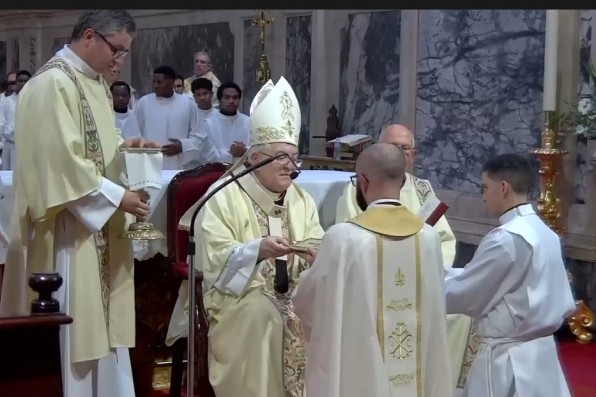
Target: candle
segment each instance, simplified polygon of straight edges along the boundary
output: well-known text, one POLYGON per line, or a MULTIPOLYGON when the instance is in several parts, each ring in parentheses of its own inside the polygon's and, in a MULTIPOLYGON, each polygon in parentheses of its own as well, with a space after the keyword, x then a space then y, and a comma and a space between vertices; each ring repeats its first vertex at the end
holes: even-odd
POLYGON ((546 10, 546 17, 545 47, 544 68, 543 101, 543 111, 556 111, 557 74, 557 57, 558 35, 559 10, 546 10))

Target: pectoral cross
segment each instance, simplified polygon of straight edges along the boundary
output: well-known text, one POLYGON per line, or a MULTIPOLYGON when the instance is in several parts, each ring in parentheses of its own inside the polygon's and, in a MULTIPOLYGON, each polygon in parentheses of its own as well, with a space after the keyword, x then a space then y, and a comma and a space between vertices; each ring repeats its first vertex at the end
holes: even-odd
POLYGON ((252 25, 260 28, 260 40, 262 52, 264 53, 265 49, 265 28, 268 24, 272 24, 274 22, 274 18, 266 19, 264 14, 264 10, 258 8, 257 13, 260 13, 260 16, 257 20, 256 18, 252 20, 252 25))

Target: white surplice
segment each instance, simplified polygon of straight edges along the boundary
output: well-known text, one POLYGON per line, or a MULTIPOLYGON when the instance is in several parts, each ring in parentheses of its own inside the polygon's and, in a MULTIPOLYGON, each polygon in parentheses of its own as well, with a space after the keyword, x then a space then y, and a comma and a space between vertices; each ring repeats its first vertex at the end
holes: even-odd
MULTIPOLYGON (((311 397, 450 397, 453 390, 445 319, 444 276, 438 232, 401 206, 401 211, 406 211, 420 223, 413 235, 406 237, 392 237, 374 232, 352 223, 337 224, 328 229, 311 268, 302 273, 293 299, 295 311, 302 323, 306 341, 305 395, 311 397)), ((365 214, 378 207, 386 207, 397 200, 380 200, 370 204, 365 214)))
POLYGON ((501 225, 493 230, 482 239, 472 260, 462 269, 450 269, 446 281, 446 300, 448 313, 464 313, 474 318, 482 344, 470 370, 464 392, 465 397, 569 397, 570 393, 558 359, 557 350, 553 334, 576 309, 563 261, 559 237, 538 217, 530 204, 524 204, 508 211, 499 218, 501 225))
POLYGON ((163 163, 163 169, 170 170, 180 170, 190 168, 213 160, 208 154, 212 151, 204 146, 210 145, 204 132, 199 127, 197 105, 186 98, 173 92, 170 98, 157 97, 154 93, 143 96, 136 102, 134 110, 140 129, 142 137, 162 145, 170 144, 169 139, 176 139, 180 141, 182 146, 182 153, 175 156, 164 156, 163 163))
POLYGON ((123 113, 118 112, 114 112, 115 119, 116 123, 116 127, 121 131, 121 135, 123 139, 128 139, 141 136, 141 132, 138 123, 137 119, 132 111, 128 110, 127 112, 123 113))
POLYGON ((3 99, 0 103, 0 134, 3 140, 2 161, 2 170, 13 170, 16 163, 15 138, 14 134, 15 132, 15 116, 18 99, 17 93, 16 92, 11 95, 3 99))
MULTIPOLYGON (((219 113, 219 109, 212 107, 210 109, 206 110, 197 107, 198 113, 198 122, 202 129, 203 128, 202 126, 207 118, 208 118, 215 114, 219 113)), ((192 98, 194 104, 194 98, 192 98)))
POLYGON ((233 157, 229 152, 230 147, 234 141, 243 142, 247 148, 250 144, 250 117, 242 113, 238 112, 232 116, 225 115, 218 111, 205 120, 203 129, 215 147, 216 155, 216 161, 220 162, 233 163, 238 159, 233 157))

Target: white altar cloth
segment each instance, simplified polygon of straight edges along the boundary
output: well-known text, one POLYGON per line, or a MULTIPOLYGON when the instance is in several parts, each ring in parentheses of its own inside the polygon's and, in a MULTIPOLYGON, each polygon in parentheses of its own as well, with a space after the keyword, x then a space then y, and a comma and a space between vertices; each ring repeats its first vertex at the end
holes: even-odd
MULTIPOLYGON (((334 224, 337 202, 345 186, 353 172, 321 170, 303 170, 295 181, 312 196, 317 205, 322 226, 325 230, 334 224)), ((176 170, 162 170, 162 188, 158 190, 150 190, 150 212, 148 220, 167 237, 167 187, 174 176, 180 172, 176 170)), ((0 228, 9 233, 13 201, 13 194, 12 171, 0 171, 0 178, 3 185, 3 197, 0 201, 0 228)), ((155 256, 158 252, 167 257, 167 243, 165 239, 145 242, 134 241, 135 258, 139 260, 145 260, 155 256)), ((4 263, 6 253, 0 246, 0 263, 4 263)))

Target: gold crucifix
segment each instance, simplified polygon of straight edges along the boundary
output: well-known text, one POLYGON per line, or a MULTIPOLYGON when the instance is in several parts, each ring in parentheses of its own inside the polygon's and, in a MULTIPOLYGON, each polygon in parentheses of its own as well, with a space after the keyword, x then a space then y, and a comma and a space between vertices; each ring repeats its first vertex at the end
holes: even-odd
POLYGON ((260 40, 262 52, 264 53, 265 49, 265 27, 269 24, 275 23, 273 18, 267 19, 265 17, 264 10, 260 9, 256 9, 257 13, 260 13, 260 17, 258 19, 256 18, 252 20, 252 25, 260 28, 260 40))

